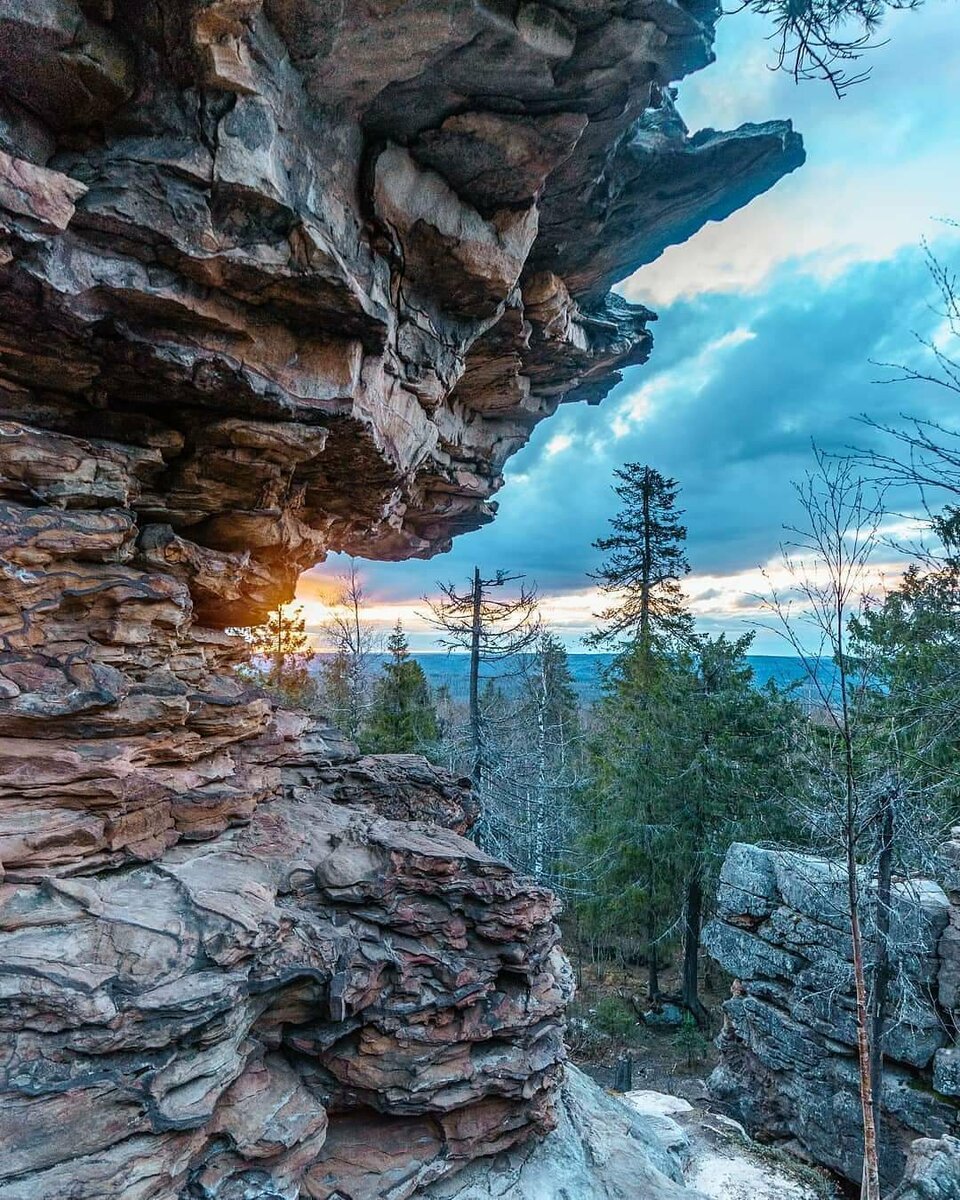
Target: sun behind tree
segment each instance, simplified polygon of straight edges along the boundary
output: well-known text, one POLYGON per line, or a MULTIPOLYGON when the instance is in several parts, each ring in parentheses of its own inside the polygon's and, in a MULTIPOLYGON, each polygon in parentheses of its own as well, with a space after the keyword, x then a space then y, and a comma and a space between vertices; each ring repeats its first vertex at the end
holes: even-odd
POLYGON ((315 699, 316 687, 310 668, 317 655, 307 631, 302 607, 280 604, 272 611, 263 625, 242 632, 249 649, 249 660, 242 671, 246 677, 265 689, 286 707, 303 708, 315 699))

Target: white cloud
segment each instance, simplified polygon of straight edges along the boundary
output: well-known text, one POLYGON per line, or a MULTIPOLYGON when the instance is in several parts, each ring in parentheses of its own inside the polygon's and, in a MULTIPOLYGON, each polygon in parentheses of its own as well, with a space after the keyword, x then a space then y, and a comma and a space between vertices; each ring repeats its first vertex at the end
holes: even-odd
MULTIPOLYGON (((765 600, 775 589, 792 607, 792 612, 802 623, 805 606, 795 587, 802 570, 792 572, 778 556, 765 565, 727 573, 692 573, 681 582, 689 608, 701 629, 716 633, 724 630, 736 634, 758 629, 754 653, 790 653, 772 629, 777 624, 765 600)), ((582 650, 581 638, 597 626, 595 615, 617 598, 603 593, 595 584, 577 590, 541 594, 540 611, 546 625, 560 635, 571 650, 582 650)), ((417 652, 437 651, 436 633, 424 618, 425 603, 416 596, 387 600, 374 598, 364 607, 363 618, 370 629, 383 640, 399 618, 417 652)), ((302 606, 307 627, 316 645, 323 649, 322 625, 331 617, 331 580, 317 570, 301 576, 296 603, 302 606)), ((897 585, 905 563, 892 558, 872 564, 864 580, 866 592, 876 596, 897 585)), ((811 576, 816 579, 819 573, 814 569, 811 576)))
POLYGON ((643 424, 666 404, 675 406, 696 396, 714 377, 719 367, 719 358, 726 351, 754 338, 755 334, 750 330, 741 326, 727 332, 705 344, 697 353, 669 371, 655 376, 627 395, 614 410, 610 427, 615 439, 621 439, 643 424))
POLYGON ((558 433, 551 438, 546 444, 544 451, 547 456, 553 457, 569 449, 573 444, 573 437, 564 433, 558 433))
POLYGON ((625 297, 658 306, 707 292, 759 290, 784 263, 828 282, 856 263, 881 261, 918 242, 921 236, 944 237, 949 233, 936 218, 957 216, 960 174, 952 114, 960 104, 960 45, 955 4, 930 4, 918 11, 886 14, 881 41, 890 40, 867 54, 862 62, 872 70, 871 78, 838 101, 827 86, 813 81, 795 86, 787 74, 768 69, 775 50, 770 19, 748 12, 722 19, 718 27, 717 63, 682 82, 678 107, 691 127, 733 128, 743 122, 790 116, 804 138, 809 161, 747 207, 719 224, 710 223, 685 245, 671 248, 620 286, 625 297))
POLYGON ((768 284, 778 268, 788 264, 823 283, 833 281, 857 263, 881 262, 907 246, 917 246, 923 234, 936 241, 956 237, 956 232, 935 218, 956 208, 960 187, 960 156, 945 160, 942 152, 912 163, 884 164, 853 176, 838 166, 807 167, 722 223, 709 223, 685 244, 668 248, 660 259, 632 275, 617 289, 629 300, 662 306, 709 292, 755 292, 768 284))

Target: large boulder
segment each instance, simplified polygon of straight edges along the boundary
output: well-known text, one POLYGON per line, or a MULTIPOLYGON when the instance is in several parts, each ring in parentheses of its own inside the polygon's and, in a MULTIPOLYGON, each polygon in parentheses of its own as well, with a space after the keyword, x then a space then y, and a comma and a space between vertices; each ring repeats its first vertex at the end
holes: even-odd
POLYGON ((568 1063, 558 1098, 556 1128, 541 1143, 520 1145, 493 1158, 478 1160, 456 1175, 418 1191, 416 1200, 633 1200, 698 1200, 699 1194, 683 1186, 682 1150, 687 1138, 679 1126, 665 1117, 643 1117, 604 1091, 594 1081, 568 1063))
POLYGON ((913 1143, 907 1163, 904 1180, 894 1194, 893 1200, 960 1200, 960 1140, 949 1135, 938 1139, 919 1139, 913 1143))

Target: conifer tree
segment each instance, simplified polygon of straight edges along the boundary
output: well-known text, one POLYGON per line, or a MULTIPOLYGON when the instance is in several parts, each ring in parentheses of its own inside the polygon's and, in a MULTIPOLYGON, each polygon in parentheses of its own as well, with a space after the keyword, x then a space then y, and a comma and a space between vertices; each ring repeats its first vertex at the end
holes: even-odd
POLYGON ((619 656, 608 676, 590 752, 590 781, 583 794, 588 855, 598 864, 592 899, 585 912, 588 922, 600 918, 616 929, 638 928, 646 944, 649 995, 655 1002, 659 992, 659 969, 668 946, 682 939, 681 999, 698 1023, 707 1020, 698 989, 700 931, 721 860, 731 841, 776 837, 782 832, 783 808, 778 799, 790 784, 791 731, 798 715, 794 705, 773 690, 755 690, 746 657, 753 635, 732 640, 690 634, 682 645, 645 647, 639 640, 619 656))
POLYGON ((657 634, 675 635, 684 631, 689 625, 678 580, 689 571, 684 549, 686 529, 681 522, 682 512, 675 507, 680 485, 651 467, 632 462, 614 473, 619 482, 614 489, 622 505, 611 523, 613 532, 593 545, 607 556, 599 569, 591 575, 604 593, 617 597, 610 606, 597 615, 601 627, 587 640, 596 647, 626 638, 636 640, 648 648, 657 634))
POLYGON ((657 999, 663 951, 682 927, 684 944, 683 1001, 700 1023, 707 1017, 698 995, 699 940, 705 902, 716 866, 730 840, 749 835, 752 815, 769 810, 784 759, 783 736, 790 723, 780 700, 754 691, 746 656, 751 636, 732 641, 696 635, 678 581, 688 568, 683 545, 686 534, 677 505, 678 483, 643 465, 630 464, 617 474, 622 507, 613 521, 613 534, 594 544, 609 556, 594 577, 617 600, 599 616, 603 624, 593 639, 595 645, 619 638, 620 651, 608 673, 590 754, 591 780, 582 795, 587 826, 587 846, 599 866, 597 911, 641 930, 646 944, 650 999, 657 999))
POLYGON ((771 687, 761 692, 753 686, 753 672, 746 658, 753 640, 753 633, 730 640, 724 634, 714 637, 699 635, 677 656, 677 700, 673 707, 673 733, 678 747, 674 759, 680 774, 663 782, 671 797, 679 847, 677 866, 683 878, 683 959, 681 975, 681 998, 686 1008, 702 1026, 708 1015, 699 998, 700 937, 706 903, 714 891, 718 868, 729 845, 735 840, 776 839, 784 834, 786 817, 783 796, 792 788, 792 732, 800 715, 794 703, 771 687))
POLYGON ((438 737, 437 716, 426 677, 420 664, 410 656, 409 645, 399 619, 387 642, 388 661, 384 665, 382 675, 374 684, 373 697, 361 738, 362 747, 376 753, 409 753, 434 743, 438 737))
POLYGON ((273 695, 280 703, 290 707, 303 707, 315 697, 315 684, 310 669, 316 655, 306 628, 302 607, 280 604, 272 611, 264 625, 246 630, 244 636, 250 651, 250 660, 245 669, 245 674, 273 695))

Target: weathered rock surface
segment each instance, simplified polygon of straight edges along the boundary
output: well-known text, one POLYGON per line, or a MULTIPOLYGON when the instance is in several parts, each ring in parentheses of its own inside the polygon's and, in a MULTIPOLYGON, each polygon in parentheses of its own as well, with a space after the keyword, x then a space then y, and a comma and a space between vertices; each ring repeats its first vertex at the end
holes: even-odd
POLYGON ((893 1200, 960 1200, 960 1140, 949 1135, 938 1139, 923 1138, 914 1142, 908 1158, 904 1180, 894 1194, 893 1200))
POLYGON ((555 943, 554 901, 463 841, 474 812, 459 784, 408 758, 362 759, 332 731, 279 711, 237 678, 235 626, 258 622, 329 549, 387 559, 432 554, 493 517, 504 461, 563 400, 600 400, 625 367, 649 355, 651 312, 606 293, 611 281, 754 196, 803 159, 799 140, 784 122, 688 137, 668 84, 710 61, 715 11, 691 0, 567 0, 553 5, 462 0, 48 0, 0 2, 0 637, 0 1023, 0 1199, 392 1197, 550 1127, 569 974, 555 943))
POLYGON ((375 759, 345 764, 335 780, 336 743, 324 762, 316 729, 312 737, 320 784, 301 785, 310 763, 298 762, 285 796, 253 810, 250 821, 198 847, 184 841, 156 861, 112 871, 6 884, 0 943, 4 1039, 0 1197, 95 1196, 407 1196, 418 1181, 551 1126, 550 1099, 562 1056, 561 1013, 571 990, 571 975, 556 945, 555 900, 451 830, 410 819, 416 778, 421 779, 426 813, 436 818, 439 791, 453 808, 457 787, 420 760, 407 775, 404 821, 380 815, 379 793, 397 763, 378 776, 375 759), (349 789, 349 803, 333 795, 339 785, 349 789), (375 1166, 378 1182, 362 1190, 375 1166), (371 1155, 357 1153, 367 1136, 371 1155))
POLYGON ((575 1067, 567 1065, 558 1099, 556 1129, 538 1144, 521 1145, 490 1159, 481 1159, 450 1178, 431 1185, 416 1194, 418 1200, 586 1200, 627 1200, 638 1196, 645 1200, 696 1200, 699 1194, 683 1186, 683 1151, 688 1139, 681 1127, 668 1118, 642 1116, 608 1094, 575 1067))
MULTIPOLYGON (((724 1005, 725 1021, 718 1043, 722 1058, 709 1083, 713 1094, 728 1104, 751 1130, 781 1141, 859 1183, 862 1154, 850 939, 844 916, 844 874, 838 863, 736 843, 728 853, 721 874, 717 918, 704 931, 704 944, 712 956, 737 980, 734 997, 724 1005)), ((890 1016, 884 1041, 885 1065, 881 1095, 883 1138, 882 1171, 888 1182, 902 1179, 913 1139, 955 1138, 960 1131, 959 1007, 954 984, 960 970, 960 890, 948 894, 928 880, 894 884, 891 938, 895 950, 890 1016)), ((960 840, 949 844, 946 853, 960 863, 960 840)), ((939 1192, 907 1191, 908 1196, 939 1196, 939 1192)))
POLYGON ((490 518, 504 460, 563 399, 600 399, 624 366, 647 358, 650 312, 606 295, 609 284, 769 186, 803 159, 799 140, 784 122, 688 137, 665 85, 711 60, 713 9, 674 0, 546 5, 434 0, 346 5, 318 0, 199 0, 152 4, 48 2, 7 4, 0 16, 0 317, 0 376, 7 380, 0 413, 9 419, 4 474, 13 465, 18 495, 65 505, 82 503, 75 476, 110 460, 95 495, 101 505, 135 509, 141 519, 139 558, 175 560, 211 619, 231 621, 289 591, 297 573, 332 547, 383 557, 430 554, 490 518), (69 459, 67 477, 43 477, 31 428, 61 434, 45 455, 52 469, 69 459))

